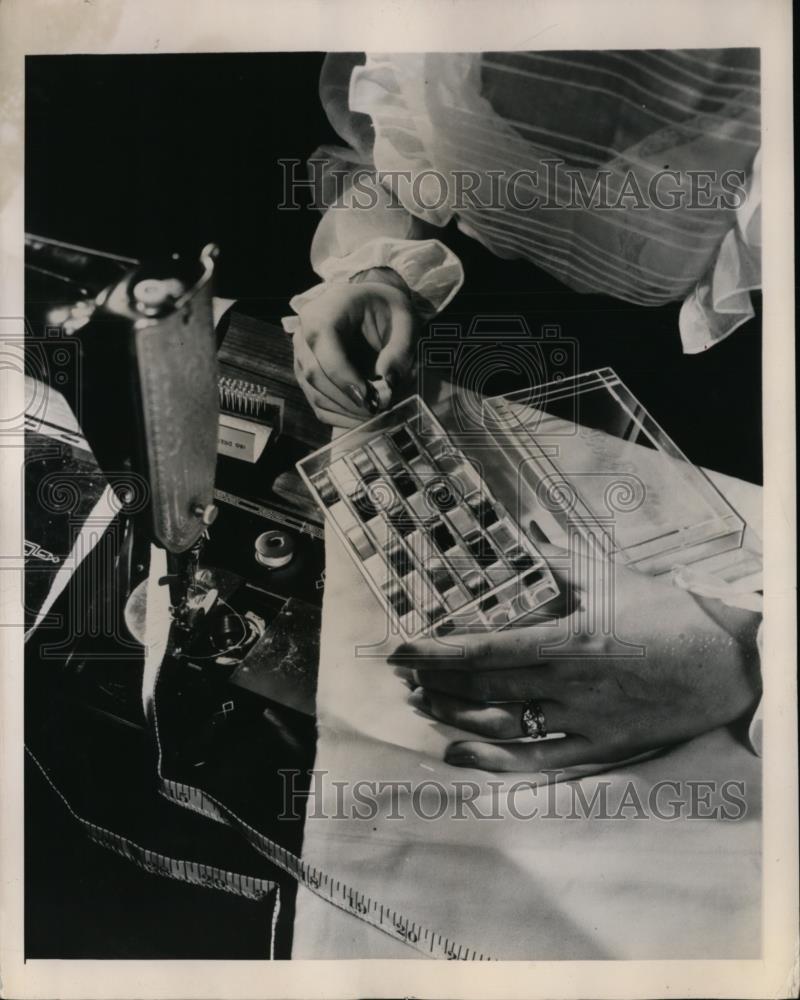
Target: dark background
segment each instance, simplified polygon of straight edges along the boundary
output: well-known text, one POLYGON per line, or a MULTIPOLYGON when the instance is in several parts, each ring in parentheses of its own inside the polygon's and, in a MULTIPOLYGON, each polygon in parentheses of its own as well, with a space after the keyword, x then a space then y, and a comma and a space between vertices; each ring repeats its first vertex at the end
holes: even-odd
MULTIPOLYGON (((27 64, 26 228, 30 232, 139 258, 162 251, 193 250, 212 240, 222 247, 217 290, 220 295, 247 300, 247 306, 274 320, 287 312, 289 298, 317 281, 308 262, 308 247, 319 216, 311 208, 280 212, 283 174, 278 159, 306 159, 320 143, 338 141, 317 99, 322 53, 279 54, 28 57, 27 64)), ((583 371, 609 364, 618 373, 693 461, 759 483, 761 479, 760 382, 761 353, 760 313, 721 344, 701 356, 683 356, 678 330, 679 303, 655 309, 639 307, 606 297, 575 294, 527 262, 500 261, 450 225, 442 237, 464 260, 466 285, 443 317, 467 326, 476 314, 523 314, 532 329, 555 324, 579 345, 578 367, 583 371)))
MULTIPOLYGON (((170 250, 196 250, 211 240, 222 246, 217 293, 244 300, 247 308, 275 321, 288 310, 288 298, 315 282, 307 252, 319 216, 312 210, 280 211, 282 171, 277 159, 305 160, 320 143, 337 141, 317 98, 321 53, 284 54, 28 57, 26 91, 26 230, 32 233, 138 258, 170 250)), ((692 461, 755 482, 761 482, 761 357, 760 314, 706 354, 683 356, 678 330, 679 304, 649 310, 608 298, 575 294, 528 263, 499 261, 451 227, 441 236, 465 261, 466 285, 442 319, 468 325, 477 314, 523 314, 532 329, 555 324, 578 344, 580 370, 613 366, 692 461)), ((207 893, 143 876, 122 860, 90 846, 35 773, 29 778, 27 955, 114 957, 264 957, 266 915, 237 900, 210 898, 207 893)))

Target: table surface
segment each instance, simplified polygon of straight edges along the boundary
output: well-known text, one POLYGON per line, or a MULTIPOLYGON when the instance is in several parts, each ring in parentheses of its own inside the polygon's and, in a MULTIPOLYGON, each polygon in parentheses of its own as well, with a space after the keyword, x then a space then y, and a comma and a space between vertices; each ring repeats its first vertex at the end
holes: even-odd
MULTIPOLYGON (((406 808, 404 821, 387 819, 385 808, 375 820, 309 818, 305 824, 304 857, 315 865, 427 927, 497 958, 638 958, 745 957, 758 955, 760 936, 760 761, 727 729, 716 731, 653 759, 579 781, 588 801, 604 780, 611 799, 631 786, 645 803, 660 781, 681 782, 685 798, 689 781, 741 781, 746 785, 747 812, 741 820, 624 820, 536 818, 438 822, 417 818, 406 808)), ((446 744, 461 734, 416 714, 407 706, 404 688, 384 662, 385 649, 354 657, 353 649, 381 643, 383 622, 369 588, 330 532, 326 539, 327 574, 317 703, 319 735, 315 768, 338 780, 401 782, 434 778, 446 785, 465 780, 476 782, 485 798, 491 775, 446 766, 441 759, 446 744)), ((406 946, 300 889, 292 952, 295 958, 420 957, 406 946)), ((747 521, 751 543, 760 535, 760 488, 716 474, 713 479, 747 521)), ((571 811, 574 783, 550 786, 550 811, 562 816, 571 811)))
MULTIPOLYGON (((327 532, 327 572, 317 698, 318 734, 316 769, 329 777, 320 787, 318 816, 307 814, 303 855, 324 871, 427 928, 497 959, 668 959, 755 957, 760 953, 760 761, 729 728, 715 730, 650 759, 571 782, 547 786, 536 793, 540 814, 535 818, 480 819, 468 814, 458 819, 427 820, 412 813, 413 787, 432 778, 443 785, 452 804, 456 781, 475 781, 485 807, 491 798, 491 774, 443 764, 444 746, 463 734, 419 715, 406 704, 407 691, 385 662, 385 622, 368 587, 332 532, 327 532), (619 804, 626 792, 645 804, 671 781, 659 802, 679 801, 683 814, 676 820, 633 819, 629 808, 625 819, 569 818, 577 785, 589 801, 603 784, 610 802, 619 804), (693 782, 716 782, 717 793, 724 782, 741 782, 747 807, 740 819, 686 818, 693 782), (349 812, 350 798, 337 817, 333 780, 387 782, 377 816, 359 820, 349 812), (402 820, 391 819, 389 796, 394 794, 402 820), (398 791, 397 783, 411 781, 412 788, 398 791)), ((295 927, 293 958, 420 958, 407 945, 332 906, 300 887, 295 927)), ((760 549, 761 488, 719 474, 711 477, 747 522, 746 546, 760 549)), ((517 808, 527 813, 534 801, 528 797, 517 808)), ((499 778, 526 779, 526 774, 499 778)))

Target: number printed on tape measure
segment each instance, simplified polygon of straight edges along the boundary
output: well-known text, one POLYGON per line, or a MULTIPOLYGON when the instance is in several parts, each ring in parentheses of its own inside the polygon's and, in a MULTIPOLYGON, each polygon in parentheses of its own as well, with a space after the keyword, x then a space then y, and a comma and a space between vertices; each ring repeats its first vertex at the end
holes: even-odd
POLYGON ((205 813, 239 830, 256 849, 271 861, 316 895, 429 957, 451 960, 487 960, 487 956, 421 926, 395 910, 378 903, 368 895, 351 887, 298 857, 256 830, 202 790, 192 788, 189 796, 187 786, 161 777, 164 793, 190 808, 199 808, 205 813))
MULTIPOLYGON (((173 858, 144 847, 121 835, 96 824, 78 814, 52 780, 49 774, 34 754, 26 747, 26 751, 52 789, 64 804, 71 815, 83 828, 92 841, 132 862, 145 872, 216 889, 257 901, 279 891, 275 882, 224 870, 190 860, 173 858)), ((186 802, 190 800, 189 790, 185 788, 186 802)))
MULTIPOLYGON (((232 828, 272 863, 322 899, 429 957, 450 960, 489 960, 488 956, 420 925, 403 914, 303 860, 253 827, 203 789, 170 779, 162 771, 163 755, 157 709, 156 694, 160 669, 149 671, 145 665, 143 699, 157 746, 157 772, 162 794, 173 802, 232 828)), ((234 873, 193 861, 172 858, 146 848, 119 834, 101 827, 78 815, 33 753, 26 747, 26 751, 70 813, 83 827, 92 840, 125 857, 145 871, 258 900, 274 893, 273 928, 277 918, 280 896, 279 885, 272 881, 234 873)))

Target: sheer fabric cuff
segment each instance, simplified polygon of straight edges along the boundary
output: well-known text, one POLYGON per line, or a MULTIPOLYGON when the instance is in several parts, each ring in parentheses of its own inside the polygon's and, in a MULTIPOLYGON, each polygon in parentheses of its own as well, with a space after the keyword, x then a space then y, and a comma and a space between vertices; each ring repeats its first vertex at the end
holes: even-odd
MULTIPOLYGON (((763 699, 759 699, 759 702, 749 723, 747 733, 747 742, 753 753, 759 757, 762 757, 763 735, 763 717, 762 713, 763 705, 763 699)), ((757 645, 759 656, 763 662, 762 636, 763 628, 763 620, 759 627, 757 635, 757 645)))
POLYGON ((761 241, 760 232, 761 210, 761 151, 755 157, 747 197, 736 213, 736 224, 727 233, 720 246, 713 265, 684 301, 680 312, 679 323, 684 352, 689 354, 700 353, 726 337, 754 315, 749 292, 761 286, 761 241))
MULTIPOLYGON (((292 298, 289 304, 296 313, 320 294, 328 284, 345 283, 358 273, 374 268, 390 268, 396 272, 418 299, 423 299, 430 307, 430 315, 437 313, 448 304, 460 288, 464 278, 462 265, 456 256, 438 240, 404 240, 385 238, 375 238, 343 257, 330 257, 320 263, 317 270, 323 282, 292 298)), ((293 333, 299 328, 299 317, 295 315, 282 318, 283 329, 288 333, 293 333)))
MULTIPOLYGON (((702 597, 716 598, 728 606, 763 613, 763 596, 760 592, 761 582, 760 576, 750 576, 734 582, 727 582, 691 566, 686 566, 673 571, 673 584, 702 597)), ((747 743, 752 752, 760 757, 762 752, 762 703, 760 699, 748 726, 746 738, 747 743)), ((759 658, 762 658, 762 642, 763 620, 759 625, 756 641, 759 658)))
POLYGON ((440 184, 432 175, 434 166, 429 151, 434 141, 433 128, 427 113, 427 56, 422 53, 382 54, 369 52, 364 65, 355 67, 350 78, 349 105, 352 111, 369 116, 374 130, 373 159, 378 172, 385 176, 399 202, 412 214, 438 227, 446 225, 454 216, 449 196, 442 204, 440 184), (408 178, 410 183, 400 183, 399 177, 408 178))

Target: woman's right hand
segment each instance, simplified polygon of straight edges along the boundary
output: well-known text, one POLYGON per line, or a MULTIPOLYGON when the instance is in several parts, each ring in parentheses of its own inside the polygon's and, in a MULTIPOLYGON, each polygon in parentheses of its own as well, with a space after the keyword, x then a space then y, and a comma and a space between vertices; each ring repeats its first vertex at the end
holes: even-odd
POLYGON ((408 288, 393 271, 387 278, 374 272, 363 272, 352 284, 331 284, 299 311, 300 326, 293 336, 295 375, 314 412, 321 421, 339 427, 353 427, 370 416, 367 380, 383 377, 392 391, 413 372, 419 328, 419 323, 408 288))

